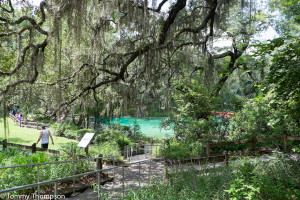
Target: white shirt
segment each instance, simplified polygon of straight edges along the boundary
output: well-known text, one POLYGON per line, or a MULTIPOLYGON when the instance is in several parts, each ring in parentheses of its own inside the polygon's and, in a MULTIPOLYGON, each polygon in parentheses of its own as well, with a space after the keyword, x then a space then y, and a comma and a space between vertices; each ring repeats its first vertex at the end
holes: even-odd
POLYGON ((41 140, 42 139, 41 145, 42 144, 48 144, 49 142, 49 131, 47 130, 43 130, 42 136, 41 140))

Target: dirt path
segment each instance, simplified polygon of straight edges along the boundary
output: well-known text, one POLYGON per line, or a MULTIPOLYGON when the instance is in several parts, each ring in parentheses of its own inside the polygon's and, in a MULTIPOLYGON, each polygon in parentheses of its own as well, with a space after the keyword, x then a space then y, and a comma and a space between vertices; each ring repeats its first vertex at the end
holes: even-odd
MULTIPOLYGON (((123 186, 125 189, 125 191, 131 190, 135 190, 148 184, 149 184, 150 180, 155 180, 159 179, 159 180, 163 179, 164 175, 164 166, 162 161, 153 161, 146 160, 136 164, 132 164, 128 167, 122 167, 111 170, 107 172, 109 176, 114 177, 114 181, 106 183, 105 185, 101 186, 101 199, 106 199, 110 197, 113 198, 121 197, 123 192, 123 186), (124 173, 124 178, 122 177, 124 173)), ((65 199, 80 200, 93 200, 97 199, 98 195, 97 190, 89 188, 85 192, 78 194, 73 197, 67 198, 65 199)), ((138 156, 131 157, 131 161, 144 160, 146 155, 140 155, 138 156)))

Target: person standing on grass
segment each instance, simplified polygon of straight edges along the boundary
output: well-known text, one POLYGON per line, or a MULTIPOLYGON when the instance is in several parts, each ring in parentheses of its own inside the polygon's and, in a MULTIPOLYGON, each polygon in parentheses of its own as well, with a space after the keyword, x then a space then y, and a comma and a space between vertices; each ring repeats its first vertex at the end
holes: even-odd
POLYGON ((49 130, 48 129, 47 131, 45 126, 42 126, 42 132, 41 130, 40 135, 36 144, 38 144, 38 143, 42 138, 41 147, 41 148, 48 149, 49 139, 49 135, 52 141, 53 146, 54 144, 53 139, 51 134, 49 130))

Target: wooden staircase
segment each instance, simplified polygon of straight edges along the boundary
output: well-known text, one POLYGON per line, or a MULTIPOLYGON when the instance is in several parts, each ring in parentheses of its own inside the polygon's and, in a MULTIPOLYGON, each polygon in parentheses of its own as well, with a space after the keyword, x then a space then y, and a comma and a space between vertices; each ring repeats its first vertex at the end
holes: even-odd
POLYGON ((9 113, 9 116, 18 126, 26 128, 31 128, 39 130, 43 129, 42 128, 42 126, 48 126, 48 124, 44 123, 37 122, 26 120, 20 120, 11 113, 9 113))

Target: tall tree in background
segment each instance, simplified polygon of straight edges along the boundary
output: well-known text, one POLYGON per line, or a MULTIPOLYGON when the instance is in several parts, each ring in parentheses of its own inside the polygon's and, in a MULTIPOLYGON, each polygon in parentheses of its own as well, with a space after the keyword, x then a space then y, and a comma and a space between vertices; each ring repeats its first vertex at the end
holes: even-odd
POLYGON ((271 0, 270 3, 270 7, 274 11, 281 13, 281 18, 277 18, 272 22, 278 33, 279 37, 270 41, 267 43, 262 43, 258 45, 258 50, 255 56, 259 56, 257 60, 257 65, 269 71, 266 77, 264 92, 274 92, 274 98, 271 105, 279 109, 283 109, 286 116, 289 116, 297 122, 300 128, 300 94, 300 42, 299 38, 300 22, 300 1, 271 0))

